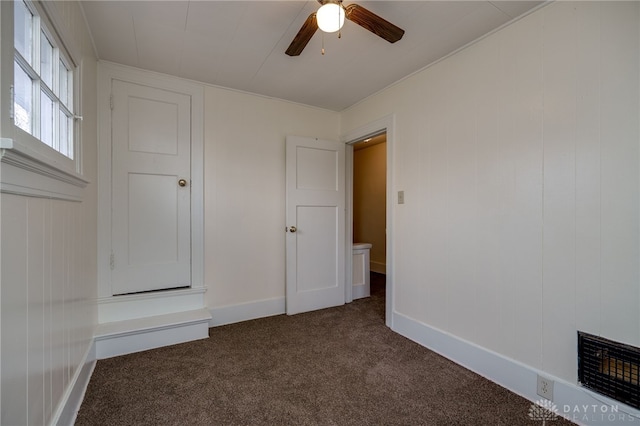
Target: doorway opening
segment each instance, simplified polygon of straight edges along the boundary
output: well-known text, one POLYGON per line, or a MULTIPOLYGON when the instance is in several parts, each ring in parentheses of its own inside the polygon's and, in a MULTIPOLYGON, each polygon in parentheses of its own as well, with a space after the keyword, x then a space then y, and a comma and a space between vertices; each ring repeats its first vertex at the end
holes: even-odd
POLYGON ((393 230, 394 218, 393 200, 394 182, 393 156, 395 139, 395 114, 390 114, 343 134, 342 140, 346 142, 346 184, 347 218, 346 225, 347 229, 345 241, 347 250, 346 263, 346 280, 349 285, 346 286, 346 302, 353 301, 352 284, 353 263, 352 259, 353 239, 353 164, 354 144, 369 138, 384 134, 386 135, 386 167, 385 180, 386 198, 385 243, 386 247, 385 254, 385 323, 389 328, 394 329, 394 283, 395 279, 394 272, 394 234, 393 230))
MULTIPOLYGON (((393 288, 394 284, 393 263, 393 207, 391 201, 392 197, 393 179, 392 160, 395 119, 393 115, 389 115, 352 131, 343 137, 346 143, 347 187, 347 237, 346 246, 348 255, 346 265, 347 278, 346 295, 346 302, 353 302, 353 246, 354 238, 369 238, 367 233, 362 234, 360 229, 356 235, 354 228, 354 205, 359 201, 354 196, 354 161, 355 151, 363 150, 364 154, 370 154, 374 151, 365 151, 380 144, 377 149, 384 148, 384 170, 378 168, 376 177, 365 181, 364 185, 371 185, 375 181, 383 192, 384 220, 378 231, 382 231, 384 237, 378 237, 376 241, 381 241, 376 244, 378 248, 369 269, 373 271, 374 286, 381 281, 384 289, 385 303, 385 322, 388 327, 393 329, 393 288)), ((362 205, 356 208, 361 209, 362 205)), ((367 214, 363 212, 357 214, 367 214)))
POLYGON ((386 270, 386 160, 386 144, 387 136, 384 132, 377 135, 367 137, 353 144, 352 216, 353 268, 353 299, 360 297, 368 296, 371 292, 384 292, 384 286, 386 270), (360 252, 359 248, 363 248, 368 251, 364 257, 367 264, 363 265, 356 253, 360 252), (367 275, 365 280, 356 280, 363 274, 367 275))

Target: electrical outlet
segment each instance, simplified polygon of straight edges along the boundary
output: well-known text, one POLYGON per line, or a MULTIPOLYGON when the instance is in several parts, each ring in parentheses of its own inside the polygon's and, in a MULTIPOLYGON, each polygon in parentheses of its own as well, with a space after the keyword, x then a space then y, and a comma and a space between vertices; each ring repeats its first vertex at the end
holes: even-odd
POLYGON ((554 382, 551 380, 538 375, 537 378, 537 393, 538 395, 551 401, 553 401, 553 392, 554 382))

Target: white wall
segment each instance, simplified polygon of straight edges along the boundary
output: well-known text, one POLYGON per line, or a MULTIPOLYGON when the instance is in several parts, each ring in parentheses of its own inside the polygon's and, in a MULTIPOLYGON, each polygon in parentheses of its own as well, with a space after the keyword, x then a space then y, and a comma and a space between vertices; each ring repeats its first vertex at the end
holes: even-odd
POLYGON ((339 138, 339 114, 284 101, 208 86, 205 92, 205 284, 208 288, 206 298, 207 306, 214 309, 214 322, 216 318, 216 308, 227 307, 249 303, 278 300, 284 307, 285 282, 285 136, 290 135, 306 136, 335 140, 339 138))
POLYGON ((1 423, 7 425, 48 424, 56 417, 74 376, 81 366, 91 346, 96 320, 96 171, 96 64, 91 43, 78 5, 74 2, 56 2, 54 7, 57 13, 56 17, 72 40, 82 59, 83 107, 82 135, 83 143, 82 159, 86 179, 91 180, 80 203, 4 194, 0 195, 1 269, 1 372, 2 376, 1 399, 1 423))
POLYGON ((397 190, 405 190, 405 204, 394 206, 395 311, 420 324, 424 324, 570 382, 576 383, 576 329, 640 346, 639 235, 639 4, 635 2, 557 2, 545 7, 456 54, 341 113, 342 135, 389 114, 395 114, 396 127, 393 171, 397 190))

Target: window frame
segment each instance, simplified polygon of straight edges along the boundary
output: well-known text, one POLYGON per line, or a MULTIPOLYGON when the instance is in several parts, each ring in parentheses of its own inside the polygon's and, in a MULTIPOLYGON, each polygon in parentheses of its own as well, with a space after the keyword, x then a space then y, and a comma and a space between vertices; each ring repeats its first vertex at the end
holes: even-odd
MULTIPOLYGON (((89 183, 82 175, 81 76, 81 64, 72 39, 66 33, 54 5, 39 1, 23 0, 35 18, 36 28, 32 28, 32 37, 37 36, 38 40, 32 42, 32 62, 26 70, 23 62, 29 62, 17 52, 14 43, 14 1, 0 1, 0 61, 11 66, 4 66, 0 72, 0 90, 3 95, 0 104, 0 192, 78 201, 82 199, 83 188, 89 183), (34 130, 35 122, 40 119, 39 114, 31 114, 31 134, 14 124, 14 68, 17 62, 32 80, 32 109, 39 111, 41 107, 41 91, 55 96, 51 127, 60 126, 60 115, 67 113, 68 125, 72 126, 73 135, 71 143, 72 159, 39 139, 39 133, 34 130), (48 86, 40 74, 40 42, 41 32, 60 54, 53 54, 52 61, 52 87, 48 86), (58 87, 60 60, 72 74, 71 81, 72 85, 67 94, 67 103, 63 104, 58 87), (37 81, 33 81, 32 71, 38 74, 37 81)), ((52 145, 56 146, 55 137, 52 145)))

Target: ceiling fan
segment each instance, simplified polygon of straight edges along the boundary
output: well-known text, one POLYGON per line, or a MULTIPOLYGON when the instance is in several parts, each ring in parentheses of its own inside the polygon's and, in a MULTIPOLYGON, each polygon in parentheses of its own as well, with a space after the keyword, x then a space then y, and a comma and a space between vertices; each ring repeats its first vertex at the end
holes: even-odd
POLYGON ((317 0, 322 5, 317 12, 310 14, 289 46, 285 53, 290 56, 299 56, 318 28, 325 32, 333 32, 337 31, 342 27, 345 18, 357 24, 391 43, 394 43, 402 38, 405 31, 363 7, 356 4, 352 4, 345 6, 342 5, 342 0, 317 0), (328 18, 327 24, 323 19, 328 18))

